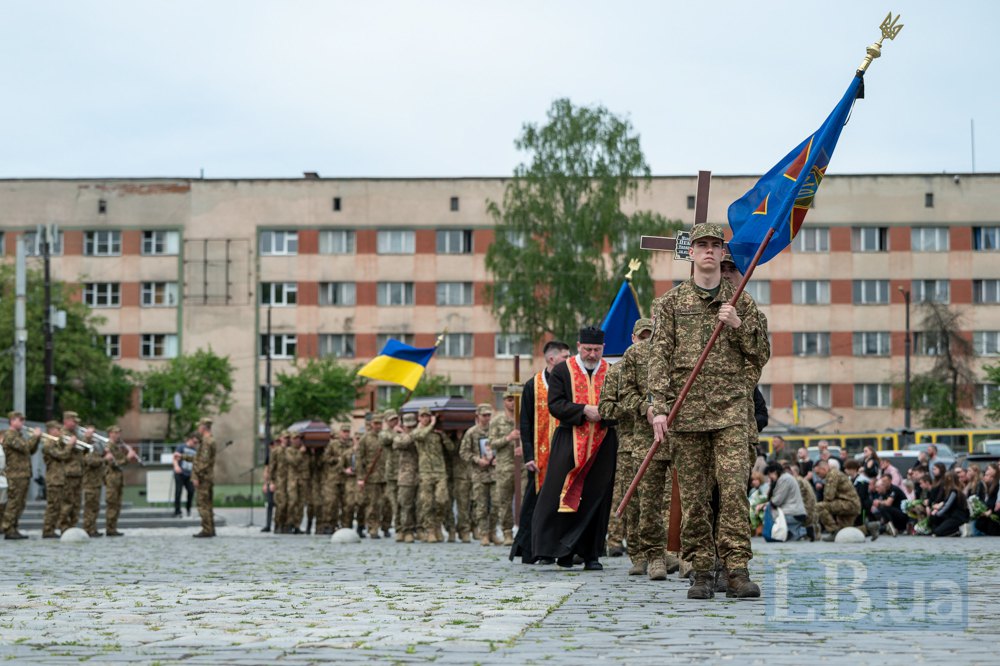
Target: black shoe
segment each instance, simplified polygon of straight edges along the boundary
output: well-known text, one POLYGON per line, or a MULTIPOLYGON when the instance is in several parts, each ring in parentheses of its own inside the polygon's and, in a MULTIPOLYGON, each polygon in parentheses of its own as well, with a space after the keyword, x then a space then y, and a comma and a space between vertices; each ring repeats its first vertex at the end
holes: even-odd
POLYGON ((581 556, 577 555, 573 555, 573 559, 572 561, 574 565, 577 565, 584 564, 584 560, 581 556))
POLYGON ((602 564, 597 560, 590 560, 586 561, 583 568, 588 571, 600 571, 604 568, 602 564))
POLYGON ((383 529, 382 532, 384 537, 386 538, 390 538, 390 533, 389 529, 383 529))
POLYGON ((125 535, 123 533, 116 530, 112 530, 114 531, 108 531, 106 532, 106 536, 111 537, 120 537, 125 535))
POLYGON ((269 533, 271 530, 270 526, 267 526, 259 530, 263 533, 269 533))
POLYGON ((42 538, 45 539, 55 538, 59 538, 58 534, 52 533, 43 533, 42 538))
POLYGON ((19 532, 9 533, 4 536, 5 540, 15 540, 28 539, 28 536, 23 534, 19 532))
POLYGON ((101 532, 99 531, 96 531, 92 532, 88 532, 88 537, 93 538, 103 537, 105 535, 101 532))
POLYGON ((710 599, 714 598, 715 574, 712 570, 706 571, 698 571, 694 572, 694 582, 688 590, 687 595, 687 599, 710 599))
POLYGON ((291 532, 291 533, 295 535, 299 535, 303 534, 302 530, 298 527, 294 527, 291 532))
POLYGON ((567 555, 556 559, 556 564, 561 567, 566 568, 571 568, 574 564, 574 557, 571 555, 567 555))
POLYGON ((555 559, 550 557, 538 557, 535 563, 541 565, 550 565, 555 564, 555 559))
POLYGON ((214 533, 206 532, 200 532, 192 536, 195 538, 208 538, 213 537, 216 535, 214 533))

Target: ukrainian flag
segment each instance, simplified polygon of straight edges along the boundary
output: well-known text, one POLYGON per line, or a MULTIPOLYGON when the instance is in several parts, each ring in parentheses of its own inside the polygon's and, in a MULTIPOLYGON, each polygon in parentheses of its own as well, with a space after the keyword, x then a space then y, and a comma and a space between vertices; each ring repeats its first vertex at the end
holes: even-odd
POLYGON ((604 356, 621 356, 632 343, 631 338, 634 325, 641 316, 636 293, 629 280, 625 279, 622 284, 615 299, 600 328, 605 332, 605 339, 604 356))
POLYGON ((379 354, 356 373, 371 379, 385 381, 401 385, 410 390, 414 390, 437 347, 425 348, 416 348, 390 338, 379 354))

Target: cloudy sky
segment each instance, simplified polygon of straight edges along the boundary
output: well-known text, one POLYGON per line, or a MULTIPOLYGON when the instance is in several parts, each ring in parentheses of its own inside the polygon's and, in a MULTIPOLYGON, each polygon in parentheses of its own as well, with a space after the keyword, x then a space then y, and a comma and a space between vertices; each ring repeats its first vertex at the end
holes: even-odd
MULTIPOLYGON (((844 91, 889 6, 859 0, 819 3, 795 1, 638 2, 550 1, 302 1, 152 0, 86 1, 7 0, 0 7, 0 56, 3 90, 0 177, 197 176, 202 168, 206 177, 295 177, 310 169, 325 177, 506 176, 523 157, 512 146, 523 123, 541 121, 553 99, 568 96, 575 104, 602 104, 632 120, 654 174, 691 174, 703 167, 719 174, 760 174, 821 123, 844 91)), ((1000 1, 913 0, 895 3, 905 27, 866 76, 868 98, 857 105, 829 172, 971 172, 970 119, 975 121, 976 171, 1000 171, 1000 90, 998 86, 1000 1)))

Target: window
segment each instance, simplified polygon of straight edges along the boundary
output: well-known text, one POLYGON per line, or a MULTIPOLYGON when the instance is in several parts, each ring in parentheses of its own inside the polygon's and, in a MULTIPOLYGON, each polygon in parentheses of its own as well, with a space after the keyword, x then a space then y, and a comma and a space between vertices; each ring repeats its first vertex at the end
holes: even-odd
POLYGON ((455 212, 459 211, 459 197, 454 196, 450 198, 450 211, 455 212))
POLYGON ((333 211, 336 212, 340 212, 342 203, 341 201, 341 197, 334 197, 332 201, 333 211))
POLYGON ((180 235, 178 231, 156 230, 143 231, 142 248, 141 250, 143 255, 177 255, 179 252, 179 239, 180 235))
POLYGON ((107 214, 107 201, 103 199, 98 199, 98 214, 107 214))
POLYGON ((888 252, 888 227, 856 227, 852 229, 852 250, 855 252, 888 252))
POLYGON ((177 354, 177 335, 171 334, 143 334, 141 338, 140 357, 146 359, 168 359, 175 358, 177 354))
POLYGON ((973 302, 977 304, 996 304, 1000 303, 1000 280, 994 279, 989 279, 985 280, 973 280, 973 302))
POLYGON ((529 335, 516 333, 498 333, 495 338, 495 356, 498 358, 510 358, 516 355, 527 357, 532 355, 532 343, 529 335))
POLYGON ((764 399, 766 404, 769 409, 772 407, 772 388, 770 384, 758 384, 757 387, 760 391, 764 399))
POLYGON ((356 286, 354 282, 326 282, 319 284, 319 305, 324 306, 353 306, 356 302, 356 286))
POLYGON ((814 253, 822 253, 829 252, 829 229, 825 227, 819 227, 803 226, 794 238, 792 244, 793 248, 793 252, 814 253))
POLYGON ((916 227, 911 229, 911 251, 916 252, 945 252, 949 250, 949 232, 947 227, 916 227))
POLYGON ((514 247, 523 249, 526 245, 526 236, 524 232, 511 230, 506 230, 505 235, 508 242, 514 247))
POLYGON ((259 244, 259 252, 261 256, 280 256, 297 255, 298 251, 298 231, 274 230, 265 230, 260 232, 259 244))
POLYGON ((949 280, 932 279, 930 280, 913 280, 912 285, 913 302, 917 303, 931 302, 948 304, 950 300, 949 280))
POLYGON ((5 235, 3 231, 0 231, 0 256, 3 256, 5 253, 5 235))
POLYGON ((694 210, 696 203, 696 199, 695 195, 688 195, 686 198, 686 208, 689 210, 694 210))
POLYGON ((415 233, 411 230, 386 230, 377 232, 377 254, 413 254, 415 251, 415 233))
POLYGON ((294 306, 297 302, 297 283, 293 282, 279 282, 275 283, 263 282, 260 285, 260 305, 283 306, 294 306))
POLYGON ((356 250, 355 231, 351 230, 324 230, 319 233, 319 253, 326 255, 354 254, 356 250))
POLYGON ((351 358, 355 356, 355 334, 340 333, 342 334, 320 334, 319 339, 319 355, 322 357, 351 358))
POLYGON ((889 280, 853 280, 853 303, 856 305, 879 304, 889 304, 889 280))
POLYGON ((792 284, 792 295, 794 304, 830 304, 830 285, 829 281, 823 280, 794 280, 792 284))
MULTIPOLYGON (((276 334, 270 336, 270 350, 272 359, 291 359, 296 356, 297 344, 297 336, 294 334, 276 334)), ((260 334, 260 348, 259 352, 261 358, 267 358, 268 335, 264 334, 260 334)))
POLYGON ((986 409, 997 403, 1000 398, 1000 386, 993 384, 987 384, 984 383, 975 385, 975 409, 986 409))
POLYGON ((85 283, 83 290, 83 301, 89 306, 95 308, 120 307, 120 287, 119 283, 85 283))
POLYGON ((802 332, 800 333, 793 333, 793 353, 798 356, 830 356, 830 334, 827 332, 802 332))
POLYGON ((913 333, 913 346, 914 354, 926 356, 939 356, 945 354, 946 344, 946 339, 940 335, 940 331, 917 331, 913 333))
POLYGON ((141 288, 141 305, 144 307, 175 307, 178 303, 178 283, 174 282, 143 282, 141 288))
POLYGON ((379 282, 377 285, 377 305, 384 306, 402 306, 414 304, 414 288, 412 282, 379 282))
POLYGON ((436 236, 436 243, 437 253, 442 254, 468 254, 472 253, 472 230, 438 230, 436 236))
POLYGON ((925 195, 925 208, 934 208, 934 194, 931 192, 927 192, 925 195))
POLYGON ((442 357, 471 357, 473 354, 473 337, 471 333, 449 333, 444 335, 442 343, 440 346, 440 353, 442 357))
POLYGON ((758 305, 769 305, 771 301, 771 284, 769 280, 753 280, 745 286, 745 291, 754 301, 758 305))
POLYGON ((148 413, 164 412, 167 411, 166 407, 157 403, 144 391, 140 389, 140 408, 141 412, 148 413))
POLYGON ((383 333, 376 335, 376 347, 380 352, 389 339, 394 339, 402 343, 413 346, 414 336, 410 333, 383 333))
POLYGON ((890 336, 889 332, 880 331, 866 332, 853 332, 853 356, 890 356, 890 336))
POLYGON ((470 282, 439 282, 436 286, 436 305, 455 306, 473 305, 473 284, 470 282))
POLYGON ((87 231, 84 235, 84 255, 93 256, 116 256, 121 254, 121 233, 118 231, 101 230, 103 231, 87 231))
POLYGON ((973 250, 980 251, 996 251, 1000 250, 1000 226, 994 226, 990 227, 973 227, 973 250))
POLYGON ((395 400, 402 397, 408 391, 405 387, 397 385, 379 385, 376 388, 378 402, 380 406, 387 407, 395 400))
POLYGON ((823 408, 831 408, 831 393, 829 384, 794 384, 794 397, 798 400, 800 408, 816 407, 823 408))
POLYGON ((102 336, 106 355, 110 358, 115 359, 121 358, 120 338, 119 334, 108 334, 102 336))
MULTIPOLYGON (((38 238, 36 232, 32 231, 23 233, 25 248, 26 256, 42 256, 42 244, 38 238)), ((63 251, 63 232, 59 231, 55 235, 51 240, 49 248, 49 256, 62 255, 63 251)))
POLYGON ((854 384, 854 408, 887 408, 891 407, 891 392, 889 384, 854 384))
POLYGON ((266 407, 268 397, 270 397, 271 404, 273 405, 276 393, 277 387, 272 385, 269 392, 267 385, 260 385, 258 395, 258 406, 262 409, 266 407))
POLYGON ((460 397, 472 401, 473 399, 473 387, 470 385, 450 385, 447 389, 448 395, 454 397, 460 397))
POLYGON ((995 356, 1000 355, 1000 331, 975 331, 973 334, 973 342, 974 354, 981 356, 995 356))

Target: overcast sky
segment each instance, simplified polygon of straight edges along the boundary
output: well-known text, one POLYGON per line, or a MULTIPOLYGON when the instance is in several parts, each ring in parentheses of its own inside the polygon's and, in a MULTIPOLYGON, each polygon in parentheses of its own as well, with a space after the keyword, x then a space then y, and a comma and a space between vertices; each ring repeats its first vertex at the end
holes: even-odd
MULTIPOLYGON (((202 168, 206 177, 298 177, 305 169, 329 177, 502 176, 524 158, 512 147, 523 123, 542 121, 553 99, 566 96, 576 104, 600 104, 631 119, 654 174, 694 174, 700 167, 721 174, 760 174, 820 125, 844 91, 891 4, 857 0, 736 2, 445 1, 324 1, 121 0, 117 2, 7 0, 0 7, 2 81, 0 177, 197 176, 202 168)), ((970 118, 975 120, 976 171, 1000 171, 1000 1, 913 1, 893 3, 906 27, 868 72, 867 99, 857 104, 828 173, 971 171, 970 118)))

